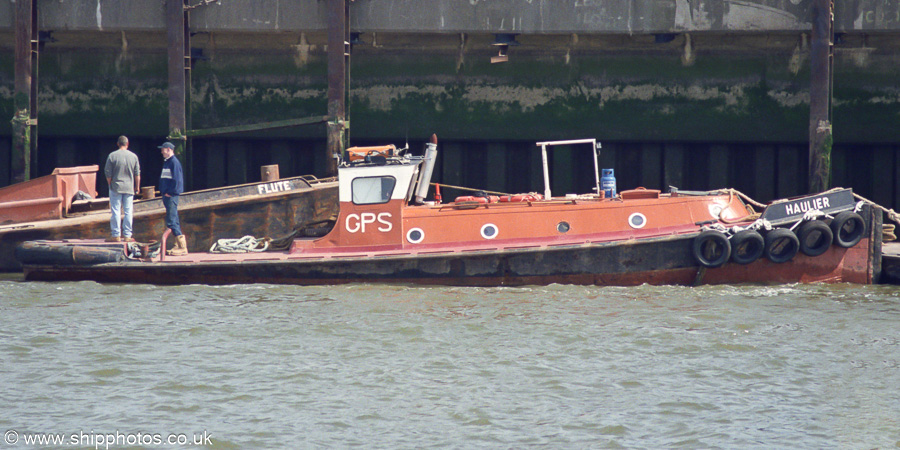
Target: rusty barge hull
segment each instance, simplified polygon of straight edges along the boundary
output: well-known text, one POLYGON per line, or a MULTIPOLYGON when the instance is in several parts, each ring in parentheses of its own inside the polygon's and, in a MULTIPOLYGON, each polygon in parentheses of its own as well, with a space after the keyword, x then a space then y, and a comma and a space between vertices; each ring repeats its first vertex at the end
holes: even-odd
POLYGON ((363 282, 374 283, 472 286, 505 286, 563 284, 610 286, 653 285, 679 285, 757 283, 769 284, 823 282, 876 283, 880 274, 881 243, 879 219, 870 208, 865 214, 869 235, 852 248, 832 246, 824 254, 814 257, 799 254, 786 263, 777 264, 762 258, 748 265, 730 263, 715 269, 704 269, 692 258, 691 245, 697 233, 610 242, 520 249, 488 249, 469 251, 451 251, 435 254, 392 254, 388 252, 355 255, 311 258, 285 252, 248 255, 192 255, 169 262, 144 262, 132 261, 91 265, 26 265, 24 278, 37 281, 90 280, 101 282, 167 284, 226 284, 259 283, 312 285, 327 285, 363 282))
MULTIPOLYGON (((255 183, 186 193, 180 197, 179 214, 183 232, 188 238, 189 252, 206 252, 215 240, 223 238, 237 238, 245 236, 280 238, 291 234, 296 228, 332 219, 337 213, 337 182, 332 179, 319 180, 309 177, 299 177, 270 182, 255 183)), ((109 236, 110 212, 106 209, 102 211, 94 211, 62 219, 0 226, 0 271, 20 271, 22 267, 15 257, 15 247, 27 241, 82 239, 103 239, 109 236)), ((133 227, 135 239, 141 242, 159 241, 165 230, 165 211, 160 198, 143 201, 135 201, 133 227)))

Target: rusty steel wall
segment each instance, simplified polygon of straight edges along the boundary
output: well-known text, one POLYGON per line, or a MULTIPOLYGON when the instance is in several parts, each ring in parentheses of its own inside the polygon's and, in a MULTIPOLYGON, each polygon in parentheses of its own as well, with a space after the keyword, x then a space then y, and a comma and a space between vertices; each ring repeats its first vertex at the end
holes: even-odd
MULTIPOLYGON (((351 3, 351 27, 354 31, 409 32, 610 33, 647 33, 719 31, 742 32, 810 30, 810 0, 446 0, 357 0, 351 3)), ((321 31, 327 27, 325 0, 220 0, 213 4, 192 11, 193 26, 196 31, 321 31)), ((162 30, 165 26, 164 16, 165 0, 39 0, 40 28, 57 30, 162 30)), ((837 31, 900 31, 900 0, 836 0, 835 5, 835 26, 837 31)), ((14 0, 0 2, 0 30, 11 29, 14 0)))

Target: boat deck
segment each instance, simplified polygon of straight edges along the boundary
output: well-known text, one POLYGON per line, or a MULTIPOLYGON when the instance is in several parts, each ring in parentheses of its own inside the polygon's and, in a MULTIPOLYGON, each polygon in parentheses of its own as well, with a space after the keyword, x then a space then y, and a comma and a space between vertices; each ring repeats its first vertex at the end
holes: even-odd
MULTIPOLYGON (((631 232, 586 235, 565 239, 553 239, 533 240, 513 239, 502 241, 472 242, 462 243, 450 247, 439 245, 427 245, 410 248, 402 248, 390 246, 362 247, 335 249, 326 248, 315 251, 268 251, 262 252, 228 253, 195 252, 180 256, 163 255, 152 260, 142 259, 132 260, 133 262, 200 263, 271 261, 286 260, 313 260, 426 256, 446 254, 501 251, 528 251, 539 249, 566 248, 617 243, 620 239, 633 240, 638 237, 645 239, 664 239, 696 234, 676 229, 660 229, 639 234, 631 232)), ((70 239, 58 241, 61 245, 96 247, 125 247, 126 243, 112 243, 97 239, 70 239)), ((304 247, 303 243, 313 241, 319 238, 295 238, 295 246, 304 247)))

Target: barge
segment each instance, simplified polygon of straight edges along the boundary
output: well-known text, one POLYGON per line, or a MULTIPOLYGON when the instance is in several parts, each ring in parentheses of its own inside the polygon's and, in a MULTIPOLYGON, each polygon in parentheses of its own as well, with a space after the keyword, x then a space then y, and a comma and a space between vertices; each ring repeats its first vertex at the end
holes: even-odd
MULTIPOLYGON (((180 195, 179 214, 183 232, 190 237, 188 251, 201 252, 209 249, 216 237, 238 237, 249 234, 282 238, 306 226, 321 224, 333 220, 337 213, 337 182, 335 178, 319 179, 310 175, 283 179, 186 192, 180 195)), ((58 168, 50 175, 0 189, 0 271, 20 271, 22 267, 15 256, 15 248, 26 241, 47 240, 102 240, 109 236, 110 215, 108 198, 98 198, 95 187, 98 165, 69 168, 58 168)), ((158 240, 165 230, 165 210, 160 197, 134 200, 134 239, 143 242, 158 240)))

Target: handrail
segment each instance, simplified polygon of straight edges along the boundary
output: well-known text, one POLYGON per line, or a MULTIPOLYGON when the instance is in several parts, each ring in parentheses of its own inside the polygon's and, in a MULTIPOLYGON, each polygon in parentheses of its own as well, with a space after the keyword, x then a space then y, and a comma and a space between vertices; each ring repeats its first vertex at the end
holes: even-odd
POLYGON ((600 189, 600 181, 598 161, 597 159, 598 153, 597 151, 601 146, 594 137, 590 139, 581 139, 537 142, 536 145, 541 147, 541 151, 544 182, 545 184, 544 197, 548 199, 552 198, 549 175, 549 167, 547 155, 547 146, 580 144, 592 144, 592 150, 595 175, 595 190, 599 195, 600 189))

